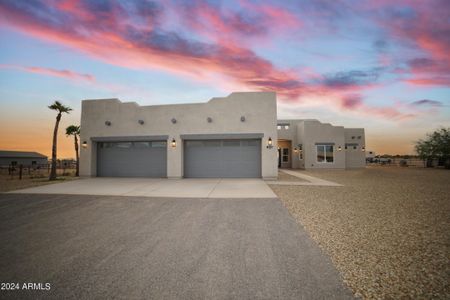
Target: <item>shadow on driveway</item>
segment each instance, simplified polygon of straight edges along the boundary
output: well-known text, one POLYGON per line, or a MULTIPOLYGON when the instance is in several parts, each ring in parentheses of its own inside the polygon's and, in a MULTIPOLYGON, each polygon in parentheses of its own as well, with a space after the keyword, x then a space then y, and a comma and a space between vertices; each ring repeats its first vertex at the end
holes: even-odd
POLYGON ((51 291, 0 291, 1 296, 81 299, 86 298, 205 299, 341 299, 352 298, 351 293, 344 287, 338 274, 329 260, 291 217, 278 199, 189 199, 67 195, 0 194, 0 282, 22 282, 51 283, 51 291))

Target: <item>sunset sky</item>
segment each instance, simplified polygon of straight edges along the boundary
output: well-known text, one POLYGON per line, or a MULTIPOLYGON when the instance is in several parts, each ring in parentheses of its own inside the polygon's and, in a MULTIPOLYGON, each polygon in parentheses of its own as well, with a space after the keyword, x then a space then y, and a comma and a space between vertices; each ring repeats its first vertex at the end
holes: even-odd
POLYGON ((0 0, 0 149, 37 151, 50 156, 55 113, 47 108, 55 99, 75 109, 71 114, 63 116, 59 140, 59 157, 73 157, 73 140, 64 136, 65 126, 79 123, 82 99, 97 98, 118 98, 124 101, 135 101, 141 105, 204 102, 215 96, 225 96, 234 91, 277 91, 279 118, 312 118, 348 127, 365 127, 367 148, 378 153, 401 154, 413 153, 413 142, 441 126, 450 127, 450 1, 405 1, 401 0, 353 1, 334 0, 298 1, 114 1, 0 0))

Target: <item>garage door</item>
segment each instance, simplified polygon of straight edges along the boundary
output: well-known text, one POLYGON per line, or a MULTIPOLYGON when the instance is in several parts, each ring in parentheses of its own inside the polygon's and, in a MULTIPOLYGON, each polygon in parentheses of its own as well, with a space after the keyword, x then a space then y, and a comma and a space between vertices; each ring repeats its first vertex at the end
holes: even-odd
POLYGON ((167 177, 167 145, 166 141, 142 141, 130 142, 102 142, 98 143, 97 152, 97 175, 107 177, 167 177))
POLYGON ((253 139, 251 140, 188 140, 184 142, 184 176, 198 178, 240 178, 245 177, 252 178, 261 177, 261 144, 260 140, 253 139))

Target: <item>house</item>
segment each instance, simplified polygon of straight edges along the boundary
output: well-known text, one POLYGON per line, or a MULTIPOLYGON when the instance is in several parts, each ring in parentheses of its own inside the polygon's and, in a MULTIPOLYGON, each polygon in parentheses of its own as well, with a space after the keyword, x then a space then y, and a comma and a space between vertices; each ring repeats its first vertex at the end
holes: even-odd
POLYGON ((86 100, 82 102, 81 127, 80 176, 163 177, 173 178, 220 177, 248 177, 277 178, 277 153, 275 145, 277 140, 277 118, 276 95, 272 92, 250 92, 248 93, 234 93, 222 98, 213 98, 205 103, 143 106, 133 103, 123 103, 117 99, 95 100, 86 100))
POLYGON ((272 92, 237 92, 226 97, 214 98, 205 103, 141 106, 132 101, 124 103, 117 99, 82 100, 81 131, 80 176, 93 176, 196 178, 220 177, 225 178, 256 178, 275 179, 278 174, 278 167, 295 168, 342 168, 363 167, 365 162, 364 153, 364 129, 346 129, 314 120, 289 120, 277 121, 276 94, 272 92))
POLYGON ((306 169, 337 169, 360 168, 365 166, 365 137, 363 128, 345 128, 342 126, 335 126, 315 120, 308 119, 306 120, 279 120, 277 124, 278 136, 278 167, 283 168, 306 169))
POLYGON ((4 150, 0 150, 0 166, 17 166, 21 165, 26 166, 33 166, 44 165, 48 164, 48 158, 44 155, 36 152, 14 151, 4 150))

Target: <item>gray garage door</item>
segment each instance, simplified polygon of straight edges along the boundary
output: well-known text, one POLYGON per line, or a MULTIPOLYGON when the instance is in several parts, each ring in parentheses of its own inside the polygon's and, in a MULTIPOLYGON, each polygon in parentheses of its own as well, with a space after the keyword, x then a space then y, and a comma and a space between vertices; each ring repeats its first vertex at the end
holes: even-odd
POLYGON ((261 145, 260 140, 188 140, 184 142, 184 176, 198 178, 245 178, 243 177, 252 178, 261 177, 261 145))
POLYGON ((166 141, 138 141, 136 142, 104 142, 98 143, 97 158, 97 175, 107 177, 167 177, 167 145, 166 141))

